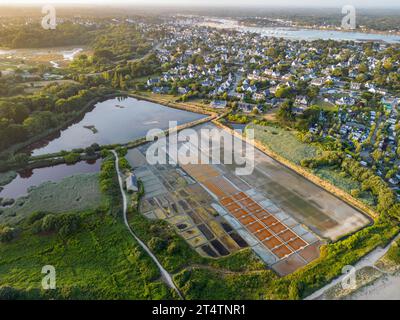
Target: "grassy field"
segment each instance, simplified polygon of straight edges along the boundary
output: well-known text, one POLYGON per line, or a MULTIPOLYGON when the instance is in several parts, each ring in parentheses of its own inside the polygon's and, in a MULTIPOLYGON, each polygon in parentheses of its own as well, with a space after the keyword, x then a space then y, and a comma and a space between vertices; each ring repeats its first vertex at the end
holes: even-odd
POLYGON ((97 173, 93 174, 85 174, 68 177, 57 183, 52 182, 48 182, 32 189, 27 197, 19 198, 13 207, 2 209, 4 213, 0 215, 0 223, 15 223, 26 217, 33 212, 38 211, 43 211, 56 213, 70 211, 79 211, 97 208, 104 200, 99 188, 99 178, 97 173))
MULTIPOLYGON (((102 208, 78 213, 82 220, 79 230, 63 239, 61 233, 33 232, 35 224, 26 219, 16 225, 20 232, 17 238, 10 243, 0 243, 0 294, 19 298, 94 299, 163 299, 178 298, 159 279, 159 271, 149 257, 140 248, 127 231, 119 215, 110 215, 109 201, 104 201, 102 208), (45 265, 53 265, 57 270, 57 290, 41 291, 41 268, 45 265), (12 287, 11 293, 3 287, 12 287)), ((206 259, 190 248, 183 238, 179 237, 173 228, 163 221, 150 221, 132 209, 129 220, 134 230, 149 246, 158 257, 163 266, 172 273, 188 298, 204 297, 211 298, 260 298, 266 283, 278 278, 274 273, 266 268, 249 248, 222 259, 206 259), (216 286, 220 289, 212 293, 202 289, 211 289, 216 286), (252 286, 246 285, 251 280, 252 286), (240 275, 239 281, 234 280, 240 275)), ((75 185, 70 181, 69 186, 75 185)))
POLYGON ((16 298, 97 299, 171 299, 174 295, 165 284, 160 281, 158 269, 148 256, 132 238, 119 218, 115 218, 106 211, 98 210, 81 213, 82 221, 79 231, 65 239, 57 234, 44 234, 34 235, 29 228, 24 228, 17 240, 7 244, 0 244, 0 294, 2 286, 10 286, 18 290, 16 298), (56 282, 57 290, 41 291, 41 283, 43 276, 40 271, 44 265, 53 265, 56 270, 56 282))
POLYGON ((174 279, 180 288, 186 299, 221 299, 226 300, 231 299, 256 300, 269 298, 269 287, 274 287, 274 282, 278 278, 271 270, 263 270, 254 272, 240 273, 218 272, 218 270, 198 268, 186 269, 176 275, 174 279))
POLYGON ((285 158, 299 165, 302 159, 315 157, 318 153, 318 149, 311 145, 303 143, 298 139, 294 131, 290 131, 280 127, 271 125, 267 126, 261 126, 250 124, 246 129, 255 129, 255 139, 259 141, 265 145, 273 151, 279 154, 285 158))
POLYGON ((327 102, 322 99, 315 99, 317 100, 313 101, 312 105, 315 106, 319 107, 321 110, 328 111, 333 111, 337 112, 339 108, 338 106, 329 102, 327 102))
POLYGON ((391 246, 387 252, 381 259, 377 261, 376 266, 382 270, 386 271, 387 272, 392 273, 396 272, 400 270, 400 240, 398 240, 393 242, 391 246))
MULTIPOLYGON (((339 170, 333 168, 325 167, 324 168, 320 168, 313 171, 316 175, 338 187, 349 193, 353 190, 361 190, 361 186, 359 182, 355 180, 348 176, 343 176, 339 170)), ((370 192, 366 191, 361 193, 359 197, 363 202, 370 206, 375 206, 375 201, 373 196, 370 192)))
POLYGON ((30 82, 26 84, 25 92, 28 93, 34 93, 41 90, 45 87, 51 84, 62 84, 73 83, 77 84, 78 83, 72 80, 49 80, 47 81, 38 81, 30 82))

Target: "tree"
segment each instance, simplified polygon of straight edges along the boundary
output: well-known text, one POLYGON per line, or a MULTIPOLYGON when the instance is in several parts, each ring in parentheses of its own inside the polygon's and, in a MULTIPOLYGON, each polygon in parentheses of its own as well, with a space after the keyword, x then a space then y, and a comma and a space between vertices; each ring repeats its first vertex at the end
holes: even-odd
POLYGON ((383 67, 388 71, 392 70, 393 68, 393 64, 391 59, 389 58, 385 60, 383 64, 383 67))
POLYGON ((86 155, 90 156, 94 156, 96 154, 96 150, 91 146, 89 148, 88 146, 85 150, 86 155))
POLYGON ((352 189, 351 191, 351 195, 355 198, 359 198, 360 194, 360 190, 358 189, 352 189))
POLYGON ((51 232, 56 230, 56 226, 57 220, 56 216, 52 214, 49 214, 44 217, 42 221, 41 230, 44 232, 51 232))
POLYGON ((16 229, 12 228, 8 226, 0 225, 0 243, 4 243, 12 241, 15 238, 16 234, 16 229))
POLYGON ((80 159, 80 154, 78 153, 74 153, 72 152, 68 154, 63 157, 66 163, 69 164, 73 164, 79 161, 80 159))
POLYGON ((276 90, 275 95, 278 98, 287 98, 291 96, 292 90, 290 87, 286 86, 281 86, 276 90))
POLYGON ((123 76, 121 75, 120 74, 119 81, 119 88, 122 90, 126 90, 127 87, 126 82, 123 76))
POLYGON ((309 86, 307 90, 307 96, 309 99, 309 101, 311 101, 317 97, 319 93, 320 90, 319 87, 313 86, 309 86))
POLYGON ((113 76, 112 83, 112 87, 114 88, 118 88, 120 84, 119 77, 117 73, 115 71, 113 76))
POLYGON ((104 49, 98 49, 94 51, 93 55, 93 59, 96 60, 100 60, 104 59, 109 60, 113 60, 114 56, 114 55, 110 50, 104 49))
POLYGON ((371 155, 375 161, 375 162, 379 162, 382 158, 383 156, 383 152, 379 149, 375 149, 372 153, 371 155))
POLYGON ((289 122, 294 120, 293 107, 293 102, 291 101, 285 101, 281 106, 278 111, 277 115, 278 119, 279 119, 284 122, 289 122))
POLYGON ((154 237, 150 239, 148 243, 150 249, 154 252, 159 252, 167 248, 168 243, 167 242, 167 241, 159 237, 154 237))
POLYGON ((365 63, 361 63, 358 68, 358 70, 360 73, 364 73, 364 74, 368 72, 369 71, 368 67, 365 63))

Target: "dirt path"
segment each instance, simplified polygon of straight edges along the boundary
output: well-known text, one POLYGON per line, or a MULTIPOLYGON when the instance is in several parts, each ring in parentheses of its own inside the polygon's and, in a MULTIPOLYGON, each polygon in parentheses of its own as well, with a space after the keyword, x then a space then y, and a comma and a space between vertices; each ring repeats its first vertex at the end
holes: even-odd
MULTIPOLYGON (((383 257, 387 252, 395 241, 397 241, 400 237, 399 233, 385 248, 379 247, 371 252, 354 265, 354 268, 358 271, 366 267, 372 267, 381 272, 385 272, 374 265, 375 263, 383 257)), ((339 277, 335 279, 330 283, 319 290, 315 292, 309 296, 304 299, 306 300, 313 300, 318 299, 323 296, 325 292, 326 292, 333 287, 341 282, 347 274, 344 274, 339 277)))
POLYGON ((123 187, 123 183, 119 167, 119 159, 117 154, 114 150, 110 151, 114 154, 115 158, 115 164, 119 182, 121 192, 123 200, 123 216, 125 225, 130 233, 139 244, 146 252, 152 259, 157 266, 161 274, 163 280, 170 288, 174 289, 180 298, 183 299, 183 297, 173 280, 171 275, 163 267, 156 257, 147 246, 133 231, 129 224, 127 217, 127 213, 128 203, 126 194, 123 187))

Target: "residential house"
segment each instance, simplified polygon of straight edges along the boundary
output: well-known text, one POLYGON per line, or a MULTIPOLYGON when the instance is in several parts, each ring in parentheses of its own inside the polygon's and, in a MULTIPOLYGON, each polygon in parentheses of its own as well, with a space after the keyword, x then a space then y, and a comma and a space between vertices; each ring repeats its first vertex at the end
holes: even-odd
POLYGON ((223 109, 227 107, 227 101, 223 100, 214 100, 210 103, 210 107, 214 109, 223 109))
POLYGON ((126 188, 128 192, 138 192, 138 182, 136 177, 134 173, 131 173, 126 179, 126 188))

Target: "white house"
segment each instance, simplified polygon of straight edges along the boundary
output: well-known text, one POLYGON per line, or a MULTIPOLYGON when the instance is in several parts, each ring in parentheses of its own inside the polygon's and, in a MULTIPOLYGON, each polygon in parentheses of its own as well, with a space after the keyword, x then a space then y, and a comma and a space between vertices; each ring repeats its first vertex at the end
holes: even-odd
POLYGON ((137 179, 135 175, 136 174, 131 173, 126 180, 126 188, 128 192, 138 192, 138 184, 137 179))

